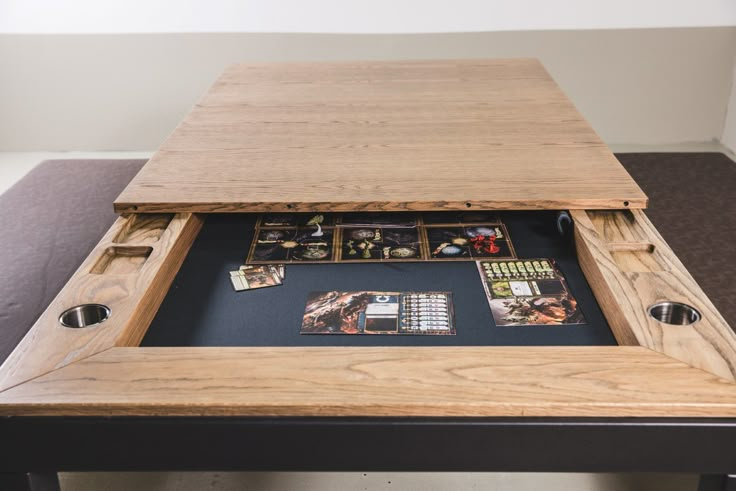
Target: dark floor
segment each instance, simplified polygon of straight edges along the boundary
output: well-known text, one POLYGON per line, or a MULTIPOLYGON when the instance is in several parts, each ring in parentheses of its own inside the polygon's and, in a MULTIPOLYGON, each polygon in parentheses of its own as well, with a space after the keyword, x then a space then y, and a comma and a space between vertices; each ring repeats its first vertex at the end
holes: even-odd
POLYGON ((632 153, 616 155, 649 197, 649 206, 647 214, 656 227, 730 325, 736 329, 736 164, 722 153, 632 153))

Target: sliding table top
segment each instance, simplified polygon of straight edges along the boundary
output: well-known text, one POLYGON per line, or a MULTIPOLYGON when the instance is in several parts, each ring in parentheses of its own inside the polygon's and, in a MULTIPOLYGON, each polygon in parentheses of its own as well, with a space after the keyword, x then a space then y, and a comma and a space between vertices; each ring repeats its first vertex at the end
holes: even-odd
POLYGON ((210 212, 487 209, 568 209, 645 208, 646 196, 536 59, 506 59, 502 60, 470 60, 230 65, 118 198, 114 205, 118 212, 210 212))

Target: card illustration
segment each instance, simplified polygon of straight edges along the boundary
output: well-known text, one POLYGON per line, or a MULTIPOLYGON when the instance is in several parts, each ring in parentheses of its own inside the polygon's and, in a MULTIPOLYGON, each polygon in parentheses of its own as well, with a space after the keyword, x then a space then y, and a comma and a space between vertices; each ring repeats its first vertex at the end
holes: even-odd
POLYGON ((513 297, 509 299, 493 299, 489 303, 496 324, 500 326, 552 325, 573 324, 584 324, 585 322, 574 298, 569 295, 554 297, 513 297))

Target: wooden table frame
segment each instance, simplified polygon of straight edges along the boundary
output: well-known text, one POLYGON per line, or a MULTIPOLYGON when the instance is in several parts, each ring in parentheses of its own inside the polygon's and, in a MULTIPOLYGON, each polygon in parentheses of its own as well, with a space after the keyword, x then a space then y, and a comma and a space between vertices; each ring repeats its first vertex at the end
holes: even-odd
POLYGON ((736 336, 641 211, 572 211, 578 259, 620 347, 343 347, 309 348, 268 347, 216 348, 141 348, 137 347, 205 218, 195 214, 155 215, 121 216, 0 369, 0 414, 21 416, 201 416, 298 417, 321 416, 348 417, 412 416, 418 417, 736 417, 736 336), (701 312, 703 319, 690 326, 669 326, 647 316, 648 305, 665 300, 689 303, 701 312), (113 314, 98 326, 76 329, 60 327, 58 317, 66 308, 89 302, 108 304, 113 314), (141 250, 147 255, 141 264, 141 250))

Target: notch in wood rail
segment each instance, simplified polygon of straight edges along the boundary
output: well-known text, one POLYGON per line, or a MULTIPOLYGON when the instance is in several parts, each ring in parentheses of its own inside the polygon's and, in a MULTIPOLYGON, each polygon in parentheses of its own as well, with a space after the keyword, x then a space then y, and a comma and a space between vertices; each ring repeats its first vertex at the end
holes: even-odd
POLYGON ((202 225, 203 217, 182 212, 175 215, 128 215, 118 219, 0 368, 0 391, 115 346, 136 346, 141 340, 202 225), (79 316, 87 315, 82 307, 97 305, 109 310, 104 322, 87 322, 79 316), (63 314, 79 324, 61 321, 63 314), (94 325, 94 328, 78 329, 87 325, 94 325))
POLYGON ((599 211, 571 210, 570 213, 575 223, 575 236, 580 264, 619 344, 644 346, 730 380, 736 380, 736 335, 641 210, 599 211), (659 311, 659 315, 653 314, 652 306, 664 305, 675 310, 679 304, 691 307, 699 316, 677 316, 684 321, 671 324, 662 321, 673 321, 673 317, 659 311))
POLYGON ((641 273, 670 270, 668 266, 654 244, 643 225, 637 220, 635 211, 629 210, 617 210, 613 211, 602 211, 588 212, 588 217, 602 242, 610 253, 612 258, 621 270, 627 272, 637 272, 641 273))
POLYGON ((645 241, 643 242, 620 242, 608 244, 608 249, 613 259, 622 271, 627 272, 639 272, 643 273, 665 271, 669 269, 654 244, 645 241))
POLYGON ((104 251, 99 259, 90 270, 90 274, 134 274, 140 271, 153 251, 153 247, 137 246, 130 247, 118 246, 111 246, 104 251))

